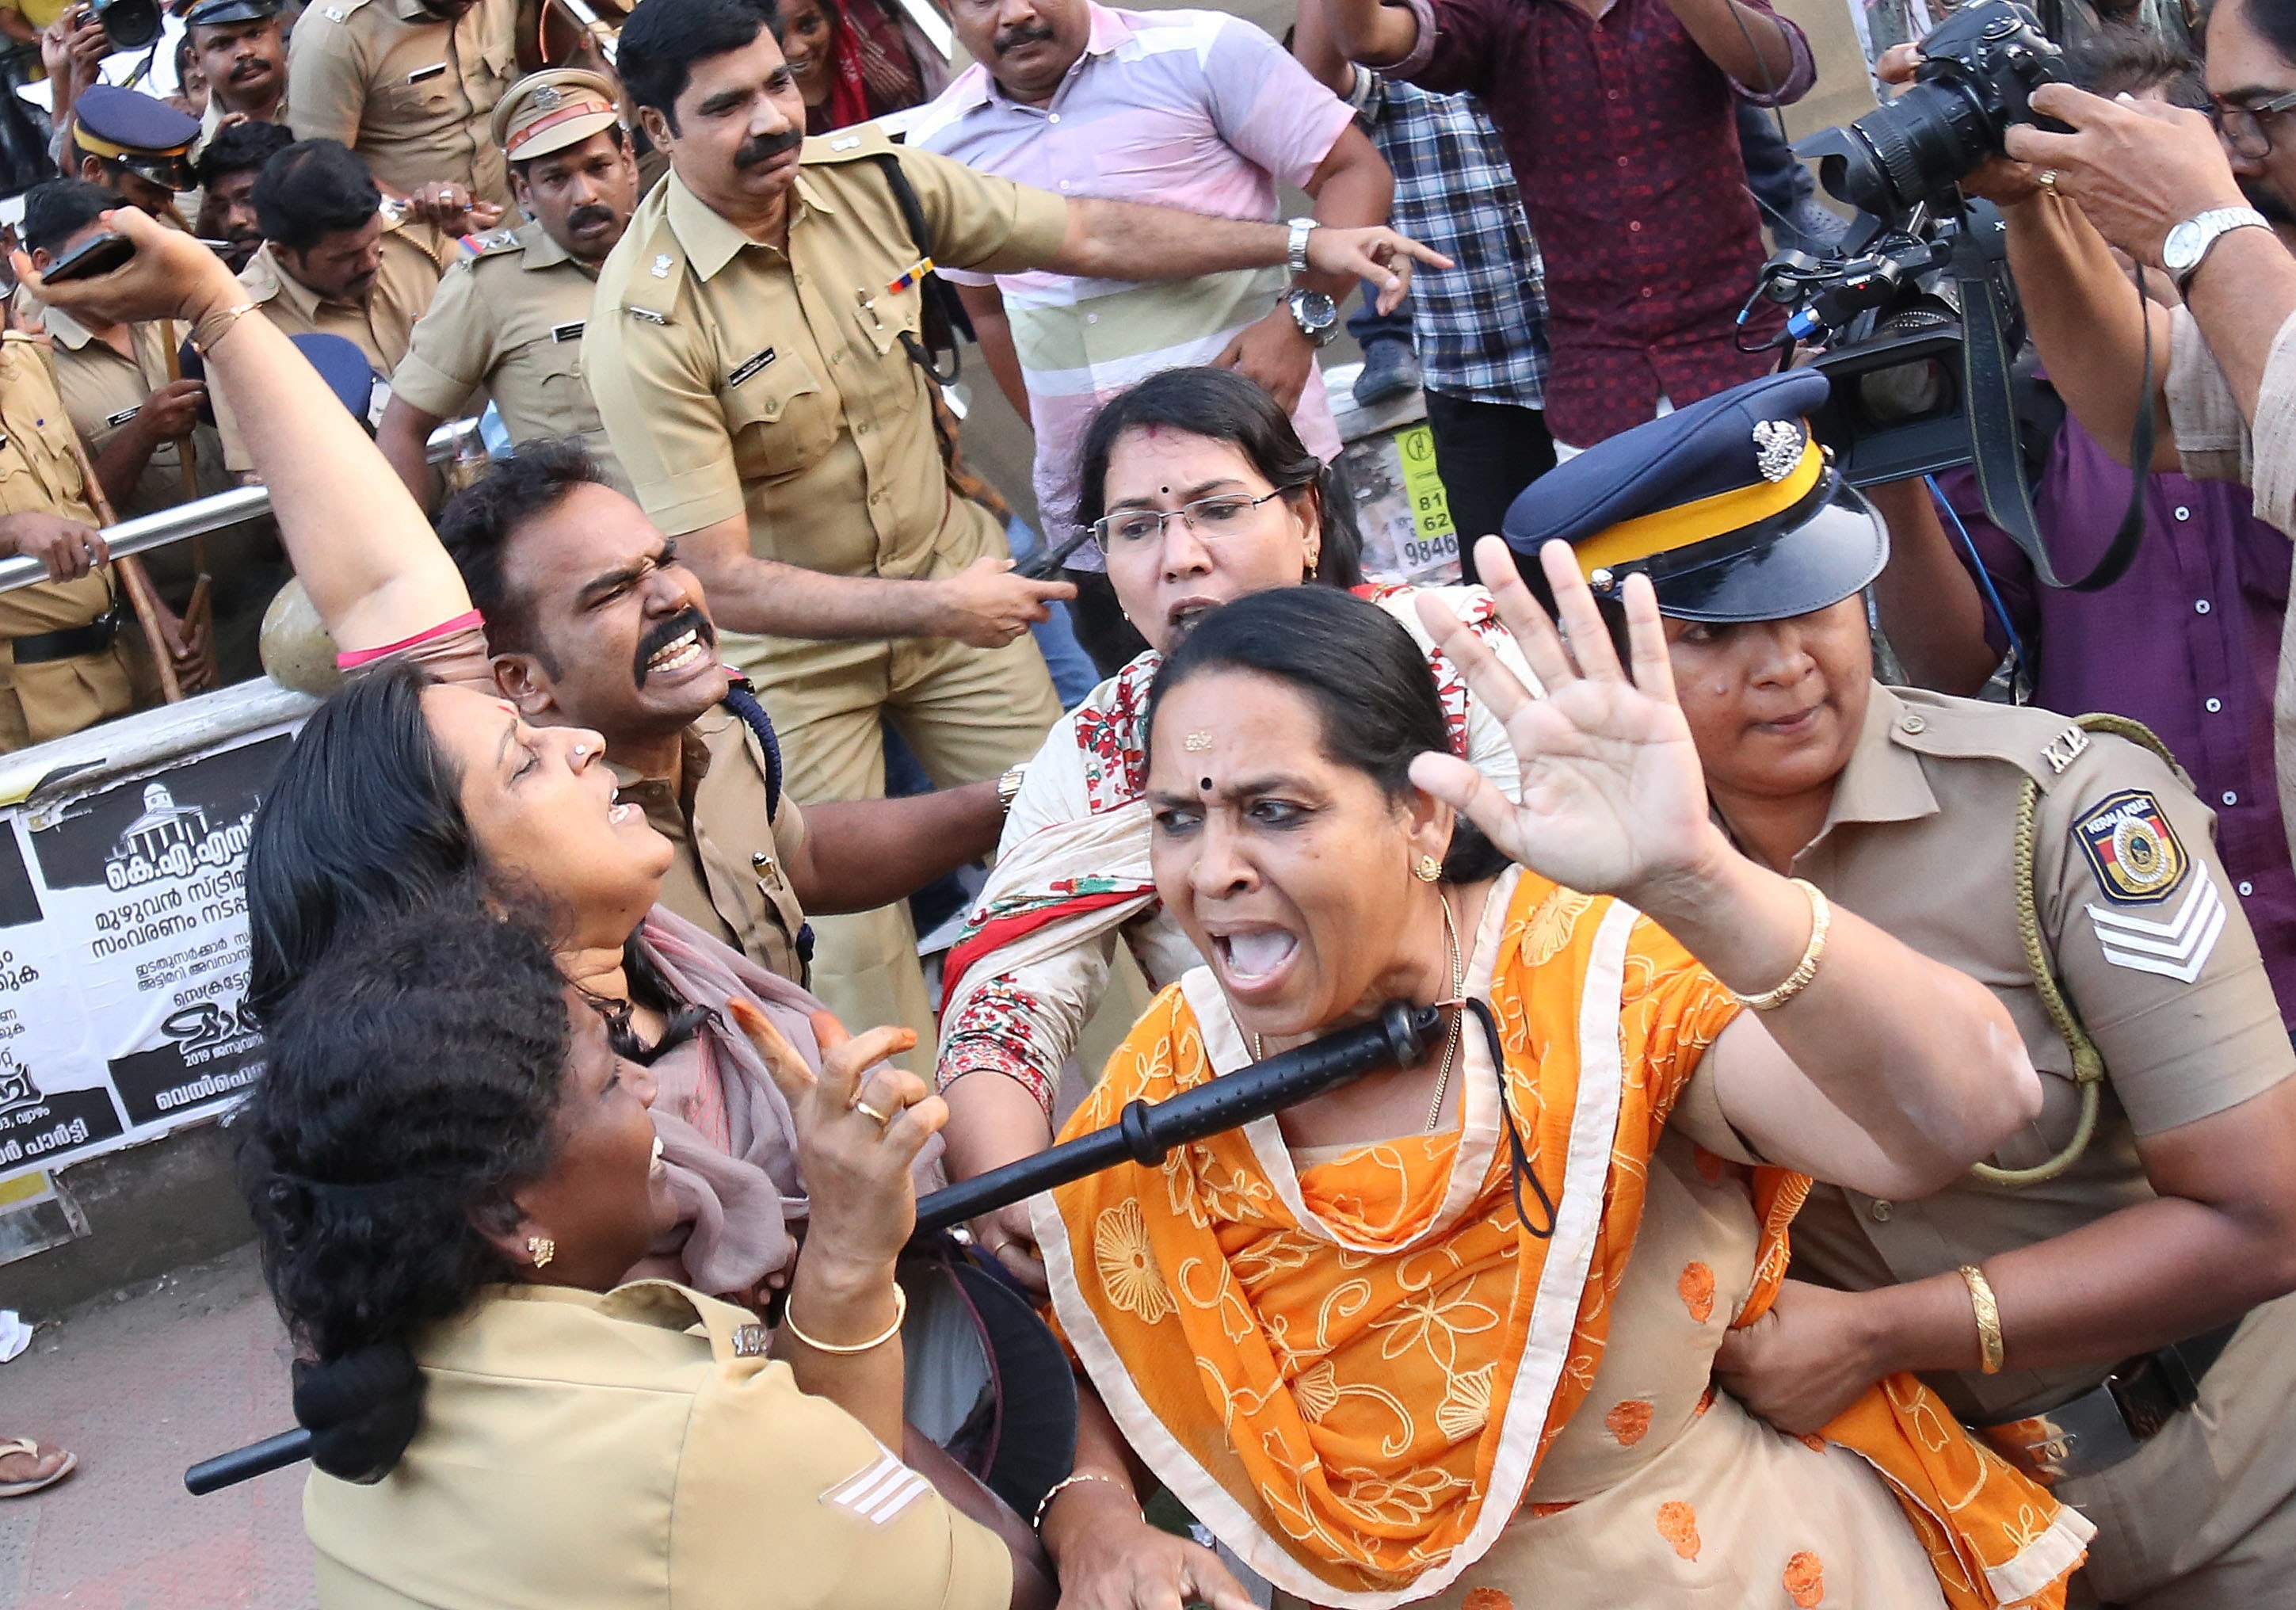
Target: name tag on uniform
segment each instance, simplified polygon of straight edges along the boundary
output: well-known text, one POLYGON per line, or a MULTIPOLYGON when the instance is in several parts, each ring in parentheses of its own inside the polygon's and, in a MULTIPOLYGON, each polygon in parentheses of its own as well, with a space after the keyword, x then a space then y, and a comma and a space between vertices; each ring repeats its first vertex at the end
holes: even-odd
POLYGON ((729 372, 728 385, 737 386, 763 370, 777 358, 777 349, 769 347, 744 360, 729 372))
POLYGON ((551 330, 551 339, 557 343, 580 340, 584 334, 586 321, 577 320, 554 325, 551 330))
POLYGON ((447 62, 442 62, 412 70, 407 75, 407 83, 412 84, 420 83, 444 74, 447 69, 447 62))
POLYGON ((141 405, 135 405, 106 416, 105 423, 107 427, 114 428, 123 425, 135 418, 140 412, 141 405))
POLYGON ((624 310, 631 316, 665 327, 668 323, 667 316, 660 311, 638 306, 628 306, 624 310))

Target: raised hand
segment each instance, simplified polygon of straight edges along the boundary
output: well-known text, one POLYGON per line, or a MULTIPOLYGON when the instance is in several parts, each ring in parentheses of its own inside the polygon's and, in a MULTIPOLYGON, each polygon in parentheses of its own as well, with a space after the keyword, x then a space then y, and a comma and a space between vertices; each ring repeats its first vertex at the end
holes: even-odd
POLYGON ((918 1154, 947 1121, 947 1105, 915 1076, 886 1064, 884 1059, 914 1047, 915 1034, 907 1029, 880 1027, 853 1038, 825 1011, 810 1019, 822 1055, 816 1076, 791 1042, 750 1003, 737 997, 729 1003, 730 1014, 758 1051, 791 1111, 810 1207, 806 1258, 832 1259, 857 1269, 889 1268, 914 1229, 915 1199, 912 1167, 918 1154))
POLYGON ((32 269, 28 254, 19 251, 12 259, 20 281, 37 300, 72 314, 92 314, 97 322, 131 323, 173 317, 193 324, 204 316, 248 300, 244 290, 219 258, 193 236, 161 225, 137 209, 122 206, 101 215, 104 228, 127 236, 136 253, 119 267, 92 278, 48 284, 32 269))
POLYGON ((1669 883, 1707 865, 1725 844, 1709 818, 1702 771, 1688 725, 1677 706, 1664 632, 1650 582, 1639 574, 1628 578, 1624 592, 1633 674, 1623 668, 1569 545, 1550 541, 1538 557, 1561 612, 1562 636, 1520 578, 1512 551, 1497 538, 1485 538, 1475 552, 1480 573, 1546 697, 1535 697, 1437 600, 1423 596, 1417 604, 1423 623, 1504 726, 1521 767, 1519 800, 1509 800, 1472 766, 1449 754, 1423 753, 1412 763, 1412 781, 1471 818, 1510 858, 1557 883, 1586 892, 1615 894, 1640 907, 1642 891, 1669 883))

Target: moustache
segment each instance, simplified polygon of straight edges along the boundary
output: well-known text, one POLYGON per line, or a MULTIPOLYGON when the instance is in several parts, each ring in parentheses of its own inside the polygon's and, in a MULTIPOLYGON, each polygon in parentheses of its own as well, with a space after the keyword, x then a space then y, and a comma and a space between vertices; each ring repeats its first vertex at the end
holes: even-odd
POLYGON ((258 57, 242 59, 234 66, 229 76, 233 81, 240 81, 275 70, 275 64, 267 59, 258 57))
POLYGON ((668 619, 644 634, 636 653, 634 666, 635 686, 644 687, 649 675, 649 661, 668 644, 689 631, 694 632, 701 647, 714 650, 716 638, 714 629, 709 619, 698 609, 690 608, 668 619))
POLYGON ((755 136, 745 142, 735 153, 734 160, 737 168, 747 169, 771 160, 800 146, 804 136, 800 129, 793 127, 777 135, 755 136))
POLYGON ((1040 23, 1015 28, 996 37, 991 46, 1000 57, 1025 45, 1049 42, 1054 38, 1054 30, 1048 24, 1040 23))
POLYGON ((612 209, 602 204, 584 204, 574 209, 568 216, 567 226, 570 231, 578 232, 596 227, 603 227, 614 222, 616 216, 612 209))

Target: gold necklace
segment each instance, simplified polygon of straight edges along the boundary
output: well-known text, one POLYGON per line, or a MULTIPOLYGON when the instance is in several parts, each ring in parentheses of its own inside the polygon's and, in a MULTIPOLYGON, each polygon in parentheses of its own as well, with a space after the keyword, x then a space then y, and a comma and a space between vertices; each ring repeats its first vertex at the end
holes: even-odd
MULTIPOLYGON (((1464 1010, 1464 957, 1447 899, 1440 902, 1450 973, 1450 995, 1448 1000, 1434 1003, 1439 1007, 1450 1007, 1451 1013, 1438 1080, 1424 1126, 1425 1132, 1433 1132, 1439 1123, 1460 1044, 1464 1010)), ((1261 1037, 1257 1031, 1248 1034, 1254 1062, 1266 1060, 1261 1037)))

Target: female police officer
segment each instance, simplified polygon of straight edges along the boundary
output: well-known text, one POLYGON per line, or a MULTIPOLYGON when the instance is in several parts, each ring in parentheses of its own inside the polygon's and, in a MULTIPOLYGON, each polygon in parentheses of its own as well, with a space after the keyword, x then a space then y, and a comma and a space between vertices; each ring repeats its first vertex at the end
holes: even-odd
POLYGON ((1525 556, 1547 539, 1569 539, 1600 599, 1640 569, 1653 579, 1680 694, 1721 822, 1751 858, 1811 883, 1899 940, 1986 982, 2009 1009, 2050 1092, 2040 1120, 1955 1187, 1921 1202, 1887 1202, 1820 1185, 1794 1226, 1794 1276, 1772 1313, 1725 1345, 1716 1373, 1735 1394, 1786 1431, 1813 1432, 1884 1375, 1918 1370, 1992 1446, 2098 1522, 2086 1585, 2103 1602, 2147 1606, 2296 1603, 2296 1443, 2281 1427, 2296 1379, 2296 1065, 2251 936, 2216 858, 2210 815, 2139 727, 2125 737, 2042 711, 1889 688, 1874 681, 1862 594, 1888 555, 1883 527, 1808 431, 1828 382, 1806 369, 1757 381, 1611 439, 1536 483, 1509 512, 1506 542, 1525 556))

